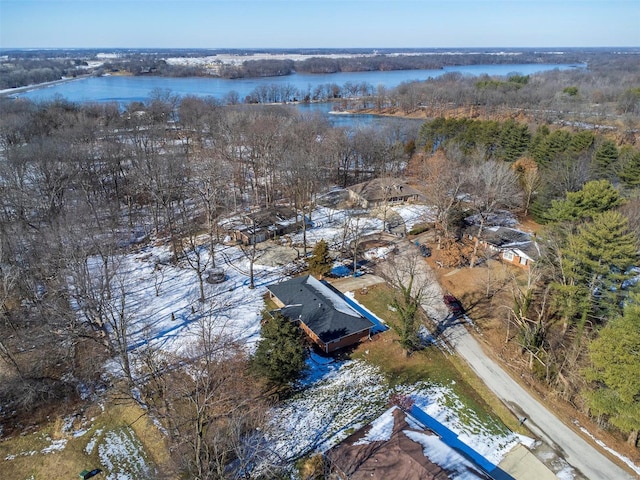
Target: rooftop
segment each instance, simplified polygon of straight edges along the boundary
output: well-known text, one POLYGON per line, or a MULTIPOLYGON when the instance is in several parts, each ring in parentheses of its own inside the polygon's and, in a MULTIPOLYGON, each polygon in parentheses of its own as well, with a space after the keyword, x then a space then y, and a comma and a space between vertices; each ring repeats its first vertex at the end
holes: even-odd
POLYGON ((374 327, 374 323, 364 317, 354 309, 346 302, 341 293, 329 285, 318 280, 312 276, 306 275, 268 286, 268 290, 280 300, 285 306, 280 312, 290 319, 299 319, 325 343, 331 342, 348 335, 374 327))

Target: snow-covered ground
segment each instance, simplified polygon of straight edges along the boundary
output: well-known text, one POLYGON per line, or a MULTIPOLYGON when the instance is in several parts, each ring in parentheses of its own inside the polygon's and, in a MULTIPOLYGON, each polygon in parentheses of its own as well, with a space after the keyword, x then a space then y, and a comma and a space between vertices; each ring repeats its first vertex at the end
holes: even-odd
POLYGON ((459 439, 496 466, 518 442, 531 446, 534 440, 516 434, 510 431, 496 419, 479 416, 475 411, 464 403, 454 390, 454 386, 424 382, 392 388, 377 368, 362 361, 349 361, 328 363, 312 357, 309 362, 309 378, 312 379, 300 393, 279 407, 275 408, 269 438, 278 457, 293 460, 312 452, 324 452, 372 420, 374 427, 369 433, 368 441, 384 439, 386 426, 384 412, 392 395, 398 393, 411 396, 417 406, 458 435, 459 439))
MULTIPOLYGON (((227 280, 219 284, 204 284, 206 301, 201 303, 197 274, 186 262, 172 263, 168 245, 146 246, 134 253, 120 255, 115 261, 119 288, 114 289, 115 300, 124 292, 129 324, 129 346, 134 364, 136 355, 148 345, 170 353, 186 355, 197 338, 199 325, 204 321, 211 322, 218 332, 244 342, 250 349, 259 338, 261 313, 267 285, 286 278, 287 265, 271 266, 262 264, 259 257, 254 267, 256 288, 249 289, 249 261, 240 248, 235 246, 217 245, 215 252, 216 266, 224 269, 227 280)), ((460 439, 496 464, 521 439, 496 422, 482 419, 460 401, 451 387, 424 383, 392 389, 383 375, 374 367, 362 361, 335 362, 315 355, 309 359, 310 367, 299 394, 273 410, 273 420, 267 436, 279 458, 293 460, 314 451, 325 451, 384 411, 392 393, 410 394, 422 409, 459 435, 460 439)), ((355 236, 376 233, 382 229, 382 221, 368 216, 363 212, 336 210, 319 206, 312 214, 314 226, 307 231, 307 239, 310 245, 321 239, 336 247, 351 241, 355 236)), ((86 446, 88 455, 97 449, 103 465, 109 466, 109 478, 125 479, 129 477, 115 467, 115 456, 119 449, 131 450, 132 468, 139 473, 148 467, 128 433, 123 431, 118 436, 95 433, 86 446)), ((409 229, 416 223, 430 219, 430 209, 424 206, 411 205, 393 207, 409 229)), ((292 245, 302 243, 302 233, 292 235, 292 245)), ((100 262, 95 258, 90 269, 97 273, 100 269, 100 262)), ((204 262, 209 261, 207 248, 202 246, 204 262)))

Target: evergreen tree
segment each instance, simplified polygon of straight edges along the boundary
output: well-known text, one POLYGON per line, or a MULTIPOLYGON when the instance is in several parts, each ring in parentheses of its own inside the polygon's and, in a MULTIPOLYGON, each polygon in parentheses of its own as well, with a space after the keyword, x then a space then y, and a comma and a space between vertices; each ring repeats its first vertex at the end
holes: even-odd
POLYGON ((570 234, 565 247, 561 249, 560 262, 561 280, 553 283, 556 302, 565 320, 565 325, 572 320, 577 320, 581 329, 588 320, 602 323, 620 313, 621 293, 622 282, 629 278, 628 270, 635 262, 637 256, 636 237, 629 230, 627 219, 615 210, 595 215, 593 222, 584 224, 575 234, 570 234))
POLYGON ((586 152, 591 148, 595 140, 595 136, 592 131, 585 130, 572 134, 569 144, 569 149, 572 154, 578 154, 586 152))
POLYGON ((592 414, 606 417, 610 423, 629 435, 627 442, 633 446, 637 445, 640 428, 640 312, 639 297, 634 295, 634 301, 625 308, 624 315, 611 321, 589 345, 589 350, 592 366, 586 373, 586 378, 594 383, 594 389, 586 395, 587 404, 592 414))
POLYGON ((571 133, 565 130, 557 130, 543 136, 540 140, 534 141, 531 154, 538 163, 542 165, 551 165, 558 157, 566 152, 570 145, 571 139, 571 133))
POLYGON ((499 158, 504 161, 513 162, 522 156, 527 149, 531 140, 531 136, 527 124, 519 124, 512 120, 509 120, 503 124, 500 136, 500 147, 499 158))
POLYGON ((595 215, 612 209, 621 204, 621 198, 619 193, 608 180, 595 180, 586 183, 582 189, 576 192, 568 192, 564 200, 555 200, 551 202, 551 207, 546 213, 547 219, 552 222, 569 221, 575 221, 583 219, 591 218, 595 215))
POLYGON ((629 157, 627 161, 624 164, 619 174, 620 180, 629 188, 636 188, 640 186, 640 151, 637 151, 629 157))
POLYGON ((328 274, 331 270, 333 263, 332 259, 329 256, 329 251, 328 244, 322 239, 316 244, 308 261, 309 265, 309 270, 313 275, 322 276, 328 274))
POLYGON ((302 330, 290 320, 277 313, 273 317, 266 320, 261 329, 261 338, 258 342, 256 350, 251 362, 253 371, 275 385, 285 386, 300 378, 306 366, 305 362, 307 351, 304 344, 302 330))
POLYGON ((610 140, 606 140, 595 150, 593 161, 593 174, 595 178, 610 178, 614 177, 616 164, 619 156, 618 148, 614 142, 610 140))

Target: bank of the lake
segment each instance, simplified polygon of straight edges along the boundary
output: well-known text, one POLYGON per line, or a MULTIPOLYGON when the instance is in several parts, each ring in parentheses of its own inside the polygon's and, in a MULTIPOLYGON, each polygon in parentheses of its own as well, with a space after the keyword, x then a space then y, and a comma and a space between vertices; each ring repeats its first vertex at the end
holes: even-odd
POLYGON ((370 89, 385 88, 394 88, 404 83, 415 81, 423 81, 449 73, 477 76, 481 75, 502 76, 513 74, 528 75, 558 69, 584 68, 584 65, 566 64, 506 64, 504 65, 476 65, 449 67, 436 70, 414 70, 359 72, 344 72, 329 74, 293 74, 288 76, 235 79, 193 77, 187 78, 144 76, 114 76, 91 77, 47 85, 26 87, 24 91, 12 91, 4 93, 17 98, 24 98, 35 101, 46 101, 59 96, 73 102, 114 102, 125 104, 132 102, 148 100, 154 91, 168 91, 181 97, 190 96, 212 97, 222 100, 232 95, 241 102, 258 89, 284 87, 295 90, 297 96, 313 95, 315 90, 332 86, 366 86, 370 89))

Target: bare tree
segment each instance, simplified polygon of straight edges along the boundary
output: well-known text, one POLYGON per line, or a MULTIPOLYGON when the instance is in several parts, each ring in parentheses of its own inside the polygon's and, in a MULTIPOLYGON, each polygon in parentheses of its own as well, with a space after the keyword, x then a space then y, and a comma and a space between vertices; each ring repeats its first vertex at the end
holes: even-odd
POLYGON ((267 475, 275 473, 275 466, 263 434, 267 430, 268 406, 263 398, 260 384, 248 376, 248 359, 246 353, 240 346, 224 335, 224 326, 216 316, 203 315, 197 325, 197 336, 187 358, 174 358, 175 369, 164 369, 166 389, 162 389, 168 397, 168 416, 173 429, 171 440, 176 461, 181 471, 190 477, 198 480, 213 479, 239 479, 252 477, 254 473, 267 475))
POLYGON ((542 177, 534 160, 529 158, 521 158, 514 163, 513 167, 518 177, 523 193, 523 202, 522 206, 523 210, 523 215, 527 217, 535 193, 542 184, 542 177))
POLYGON ((212 262, 213 252, 208 252, 204 245, 199 239, 198 232, 191 228, 190 230, 182 241, 182 253, 188 264, 197 275, 200 295, 199 300, 202 304, 205 300, 204 281, 204 275, 212 262))
POLYGON ((434 156, 423 158, 418 167, 417 175, 424 187, 423 191, 428 203, 435 207, 436 226, 438 231, 438 247, 441 247, 442 238, 450 237, 450 220, 452 212, 460 203, 462 189, 468 179, 463 166, 456 161, 445 158, 442 151, 438 151, 434 156))
POLYGON ((436 284, 431 271, 425 266, 422 258, 416 248, 410 247, 410 250, 394 256, 380 266, 381 273, 396 290, 391 304, 397 313, 398 321, 392 324, 394 330, 398 333, 402 347, 409 353, 420 348, 422 344, 419 336, 421 308, 433 294, 431 287, 436 284))
POLYGON ((509 165, 503 162, 493 161, 488 161, 471 166, 469 176, 469 192, 471 196, 471 201, 480 219, 473 255, 470 266, 474 267, 477 260, 479 242, 489 217, 501 209, 512 209, 521 205, 521 192, 516 175, 509 165))

